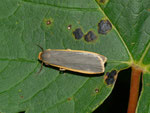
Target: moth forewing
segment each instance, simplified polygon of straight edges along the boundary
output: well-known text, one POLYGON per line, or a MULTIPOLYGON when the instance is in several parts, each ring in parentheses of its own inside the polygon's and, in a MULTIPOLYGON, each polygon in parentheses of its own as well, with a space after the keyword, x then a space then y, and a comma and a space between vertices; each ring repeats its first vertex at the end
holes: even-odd
POLYGON ((107 60, 107 58, 105 56, 101 55, 99 55, 103 62, 105 63, 107 60))
POLYGON ((44 51, 41 53, 40 51, 39 56, 39 60, 40 60, 46 64, 51 65, 57 67, 59 67, 61 69, 73 71, 83 73, 90 74, 94 74, 103 73, 105 69, 104 68, 104 63, 105 63, 107 59, 106 57, 96 53, 92 52, 76 50, 53 50, 49 49, 44 51))

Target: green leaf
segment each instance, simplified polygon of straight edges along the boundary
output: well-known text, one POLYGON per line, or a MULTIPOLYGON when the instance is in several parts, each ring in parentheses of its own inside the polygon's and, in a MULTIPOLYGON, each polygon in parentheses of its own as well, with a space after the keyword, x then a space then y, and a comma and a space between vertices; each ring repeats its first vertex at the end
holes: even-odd
POLYGON ((137 1, 136 0, 130 1, 113 0, 109 1, 101 0, 44 0, 1 0, 0 3, 0 67, 0 112, 5 113, 14 113, 22 111, 26 111, 26 113, 84 113, 93 111, 108 97, 112 90, 114 85, 108 85, 105 83, 104 76, 106 72, 110 72, 111 70, 115 70, 119 71, 129 67, 133 64, 138 66, 143 69, 144 77, 144 89, 141 95, 138 108, 138 112, 149 112, 149 92, 148 87, 149 81, 148 77, 150 74, 150 9, 150 4, 149 0, 137 1), (61 74, 57 68, 44 66, 42 71, 37 76, 37 73, 40 68, 40 63, 38 60, 38 54, 41 50, 35 44, 41 45, 45 49, 63 49, 84 50, 98 53, 103 55, 108 58, 105 68, 105 73, 97 76, 80 74, 81 73, 75 73, 68 71, 61 74), (74 38, 73 31, 80 27, 85 36, 90 30, 93 33, 94 41, 88 42, 83 37, 79 40, 74 38), (98 34, 98 25, 101 20, 108 20, 113 28, 105 34, 98 34))
POLYGON ((149 108, 150 98, 148 91, 149 93, 150 87, 149 89, 150 83, 150 77, 148 73, 144 73, 143 76, 143 88, 141 89, 143 89, 141 93, 141 97, 140 95, 137 111, 139 113, 149 113, 150 112, 149 108))

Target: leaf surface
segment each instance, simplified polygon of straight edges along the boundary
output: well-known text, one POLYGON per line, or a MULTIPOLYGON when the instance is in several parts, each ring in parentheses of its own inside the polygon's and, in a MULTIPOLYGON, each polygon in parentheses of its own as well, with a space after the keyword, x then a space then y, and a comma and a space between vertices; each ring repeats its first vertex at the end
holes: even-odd
POLYGON ((150 4, 149 0, 139 1, 134 0, 130 1, 113 0, 102 3, 98 0, 97 1, 91 0, 39 0, 1 0, 0 3, 0 67, 0 112, 5 113, 14 113, 24 111, 27 113, 84 113, 93 111, 108 97, 112 90, 114 85, 108 85, 105 83, 104 76, 106 72, 110 72, 111 70, 115 70, 119 71, 123 69, 127 68, 133 64, 137 65, 144 70, 144 89, 141 95, 137 112, 141 113, 141 111, 147 113, 149 112, 149 100, 150 96, 148 96, 149 92, 148 88, 149 80, 147 79, 150 74, 150 8, 150 4), (38 54, 41 50, 35 44, 41 45, 45 49, 63 49, 84 50, 98 53, 107 57, 107 63, 105 67, 105 73, 98 76, 92 75, 86 75, 78 73, 75 73, 68 71, 63 74, 61 74, 57 68, 44 66, 39 75, 36 74, 40 68, 40 63, 38 60, 38 54), (95 34, 96 40, 92 42, 87 42, 83 36, 81 40, 76 40, 73 34, 76 28, 81 28, 85 36, 90 31, 95 34), (98 25, 99 21, 107 19, 112 24, 112 29, 105 34, 98 34, 98 25), (71 28, 67 28, 71 25, 71 28))

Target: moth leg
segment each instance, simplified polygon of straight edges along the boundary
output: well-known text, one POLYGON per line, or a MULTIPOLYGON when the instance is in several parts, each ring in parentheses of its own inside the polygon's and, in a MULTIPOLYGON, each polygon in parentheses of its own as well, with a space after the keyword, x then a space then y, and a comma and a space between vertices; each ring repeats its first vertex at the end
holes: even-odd
POLYGON ((49 64, 43 63, 47 66, 49 66, 49 64))
POLYGON ((71 51, 71 49, 66 49, 69 51, 71 51))
POLYGON ((64 74, 65 69, 63 68, 59 68, 60 72, 60 74, 64 74))
POLYGON ((65 69, 63 68, 59 68, 60 71, 65 71, 65 69))
POLYGON ((40 68, 40 70, 36 73, 38 74, 42 71, 43 67, 43 61, 40 68))

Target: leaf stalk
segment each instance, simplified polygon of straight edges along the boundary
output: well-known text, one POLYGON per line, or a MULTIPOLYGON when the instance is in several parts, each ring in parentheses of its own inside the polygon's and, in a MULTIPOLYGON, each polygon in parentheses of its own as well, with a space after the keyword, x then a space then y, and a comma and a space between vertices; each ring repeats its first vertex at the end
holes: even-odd
POLYGON ((132 68, 131 76, 130 89, 130 94, 129 98, 128 109, 127 113, 135 113, 136 109, 139 96, 139 90, 140 84, 140 80, 142 73, 142 71, 138 66, 132 65, 131 69, 132 68))

